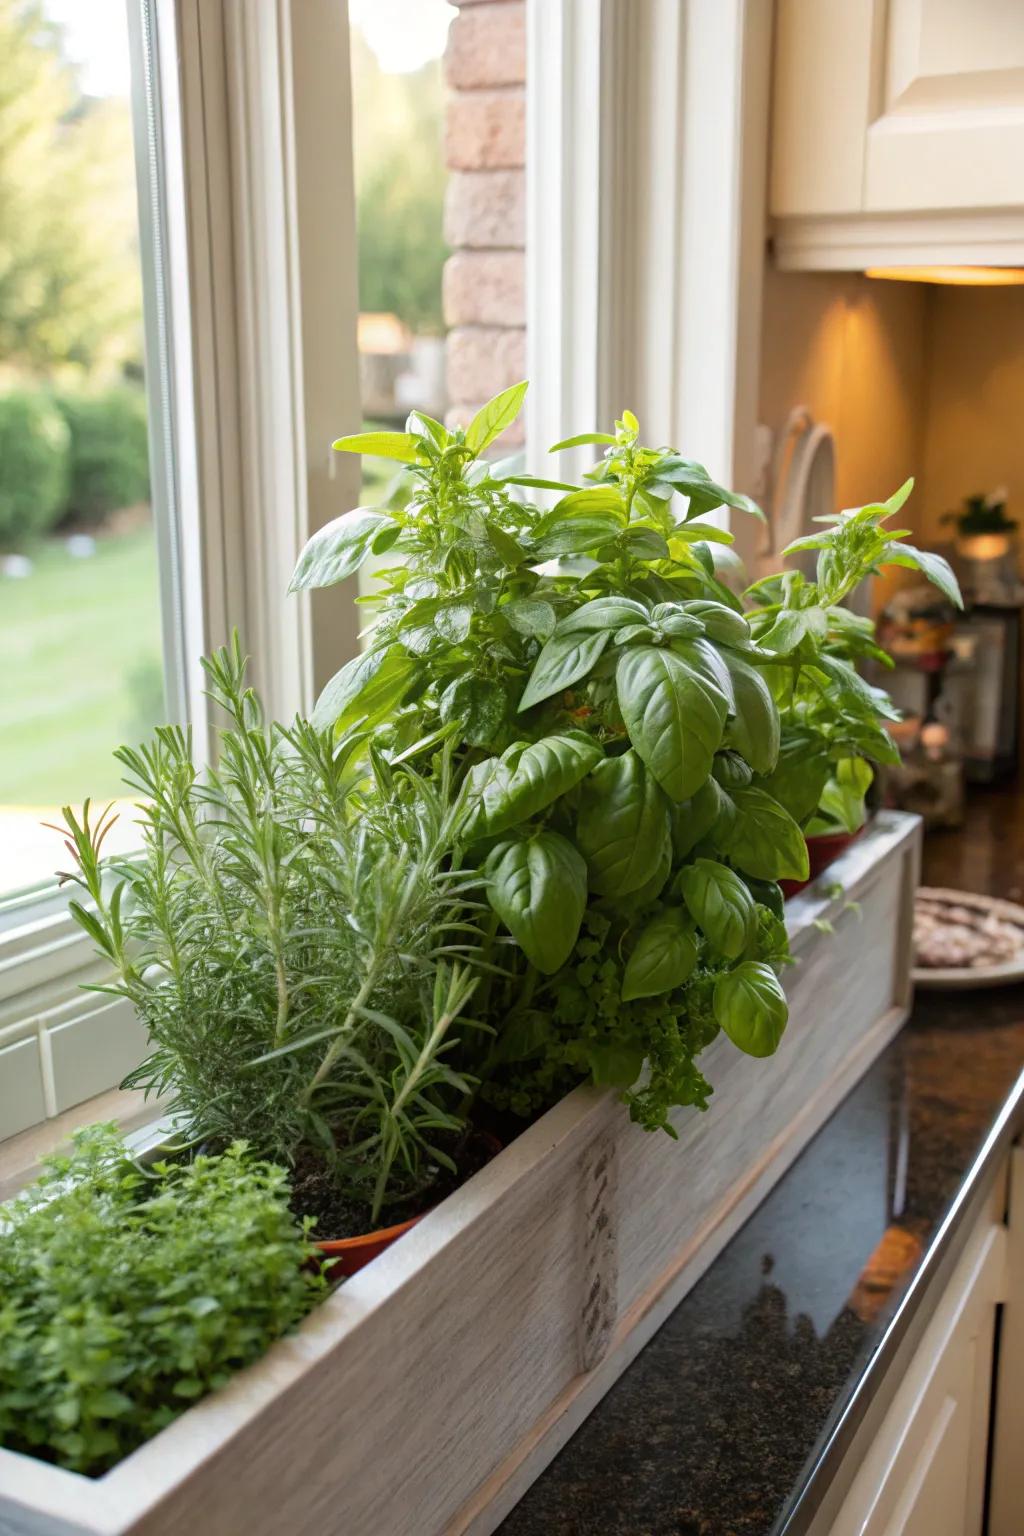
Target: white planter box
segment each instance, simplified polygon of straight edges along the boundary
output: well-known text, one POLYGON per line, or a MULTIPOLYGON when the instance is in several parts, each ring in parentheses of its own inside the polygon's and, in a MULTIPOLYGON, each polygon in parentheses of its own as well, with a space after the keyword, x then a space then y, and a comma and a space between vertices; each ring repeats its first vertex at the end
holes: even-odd
POLYGON ((715 1091, 708 1113, 681 1112, 679 1141, 638 1130, 610 1094, 580 1089, 549 1112, 395 1246, 345 1285, 267 1356, 96 1481, 0 1450, 0 1533, 5 1536, 357 1536, 485 1536, 496 1524, 696 1280, 902 1023, 909 1008, 912 901, 919 861, 919 822, 913 817, 884 812, 820 881, 788 905, 791 941, 801 963, 786 975, 792 1017, 779 1053, 766 1062, 745 1057, 721 1036, 704 1058, 715 1091), (832 936, 814 926, 821 917, 834 921, 832 936), (824 894, 837 882, 843 897, 824 894))

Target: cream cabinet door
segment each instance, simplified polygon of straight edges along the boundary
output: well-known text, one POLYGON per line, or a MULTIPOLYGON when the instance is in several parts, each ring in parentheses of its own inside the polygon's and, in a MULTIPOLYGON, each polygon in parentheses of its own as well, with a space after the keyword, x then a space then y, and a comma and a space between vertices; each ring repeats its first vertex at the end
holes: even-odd
POLYGON ((1002 1299, 1006 1267, 1006 1228, 988 1214, 972 1237, 915 1355, 880 1430, 863 1461, 831 1531, 831 1536, 981 1536, 991 1393, 994 1324, 997 1303, 1002 1299))
POLYGON ((778 0, 770 210, 776 217, 1024 208, 1024 0, 778 0))

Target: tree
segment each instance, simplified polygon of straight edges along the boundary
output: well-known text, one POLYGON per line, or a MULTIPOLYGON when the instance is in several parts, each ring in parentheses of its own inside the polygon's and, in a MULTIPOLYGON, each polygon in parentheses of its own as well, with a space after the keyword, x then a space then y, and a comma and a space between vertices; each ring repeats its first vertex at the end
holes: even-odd
POLYGON ((43 374, 68 363, 89 369, 140 364, 142 352, 141 293, 130 116, 127 101, 83 98, 74 73, 62 56, 60 30, 46 19, 40 0, 0 0, 0 360, 22 371, 43 374))
POLYGON ((442 230, 445 175, 442 142, 443 99, 440 61, 433 61, 414 73, 385 74, 357 30, 352 30, 354 147, 359 268, 359 296, 361 310, 393 312, 414 331, 443 330, 441 302, 442 270, 446 253, 442 230))

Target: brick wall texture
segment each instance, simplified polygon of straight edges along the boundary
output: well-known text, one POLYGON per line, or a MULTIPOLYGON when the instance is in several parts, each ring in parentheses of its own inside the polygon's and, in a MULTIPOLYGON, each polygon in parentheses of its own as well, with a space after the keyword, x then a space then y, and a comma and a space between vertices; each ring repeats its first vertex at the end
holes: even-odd
MULTIPOLYGON (((449 176, 445 204, 445 237, 451 251, 444 273, 444 309, 448 332, 446 355, 450 422, 465 424, 484 400, 525 375, 525 0, 454 0, 460 11, 450 27, 444 66, 447 88, 445 151, 449 176)), ((523 441, 521 420, 502 438, 499 449, 507 451, 523 441)))

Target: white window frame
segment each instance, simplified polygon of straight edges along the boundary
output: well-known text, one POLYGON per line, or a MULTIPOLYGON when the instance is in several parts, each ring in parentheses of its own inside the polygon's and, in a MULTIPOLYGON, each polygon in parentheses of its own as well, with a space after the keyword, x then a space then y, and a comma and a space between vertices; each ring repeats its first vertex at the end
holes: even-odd
MULTIPOLYGON (((239 629, 269 713, 284 720, 310 707, 323 682, 357 649, 356 585, 300 598, 285 591, 295 558, 307 536, 357 500, 359 465, 330 452, 332 438, 359 427, 356 260, 347 7, 331 0, 127 0, 134 81, 133 107, 143 260, 152 464, 169 714, 193 725, 197 753, 207 753, 208 719, 199 658, 239 629)), ((0 903, 0 1140, 55 1116, 117 1083, 143 1052, 142 1030, 127 1003, 80 990, 103 974, 92 945, 67 912, 67 896, 52 884, 0 903)))
POLYGON ((528 349, 527 458, 533 472, 566 479, 592 463, 592 451, 577 449, 549 458, 546 447, 571 433, 609 426, 625 405, 635 410, 648 441, 673 444, 740 489, 755 484, 757 400, 764 249, 772 0, 527 0, 527 345, 528 349))

